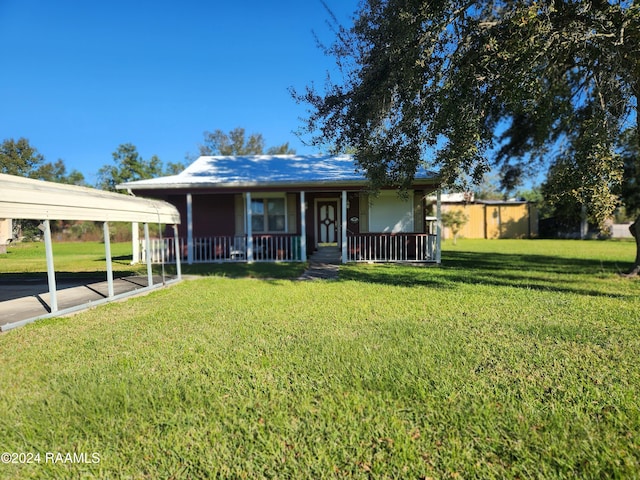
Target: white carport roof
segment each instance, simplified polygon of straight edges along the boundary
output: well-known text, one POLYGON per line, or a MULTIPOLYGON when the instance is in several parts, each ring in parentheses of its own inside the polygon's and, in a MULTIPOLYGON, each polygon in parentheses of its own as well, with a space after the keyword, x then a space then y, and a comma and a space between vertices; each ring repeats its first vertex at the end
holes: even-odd
MULTIPOLYGON (((4 174, 0 174, 0 219, 26 219, 43 221, 43 228, 50 298, 50 313, 43 315, 0 326, 0 332, 40 319, 74 311, 87 305, 76 306, 62 310, 58 309, 57 292, 50 226, 50 220, 83 220, 104 222, 104 240, 107 271, 108 295, 102 302, 112 301, 145 290, 156 288, 161 284, 154 285, 150 258, 147 254, 147 270, 148 282, 146 288, 115 296, 109 233, 109 221, 136 222, 145 223, 145 240, 148 250, 149 244, 147 223, 169 224, 174 226, 174 240, 177 269, 177 280, 181 280, 177 231, 177 226, 180 222, 180 216, 177 209, 172 205, 162 201, 145 199, 83 187, 47 182, 4 174)), ((96 305, 101 301, 93 301, 90 305, 96 305)), ((163 274, 163 285, 167 284, 163 274)))
POLYGON ((95 189, 30 179, 0 173, 0 218, 47 220, 61 220, 116 221, 148 223, 180 224, 180 217, 177 209, 167 202, 134 197, 95 189))

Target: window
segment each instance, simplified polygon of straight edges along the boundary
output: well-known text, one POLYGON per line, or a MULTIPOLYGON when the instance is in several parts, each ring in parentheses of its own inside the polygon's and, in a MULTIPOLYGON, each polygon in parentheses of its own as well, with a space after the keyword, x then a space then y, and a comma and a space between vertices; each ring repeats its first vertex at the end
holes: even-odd
POLYGON ((285 198, 258 198, 251 200, 252 226, 252 231, 257 232, 286 232, 286 220, 285 198))
POLYGON ((411 191, 408 199, 401 199, 395 191, 382 191, 377 198, 372 200, 369 212, 369 232, 384 232, 389 233, 410 232, 414 232, 414 217, 412 200, 413 196, 411 191))

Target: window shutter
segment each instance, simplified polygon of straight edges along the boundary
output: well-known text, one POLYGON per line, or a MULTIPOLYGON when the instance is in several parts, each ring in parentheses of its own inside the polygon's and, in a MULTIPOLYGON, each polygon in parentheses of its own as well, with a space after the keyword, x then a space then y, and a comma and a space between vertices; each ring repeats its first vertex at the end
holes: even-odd
POLYGON ((244 216, 245 218, 244 196, 241 194, 235 194, 235 235, 245 235, 245 223, 244 216))
POLYGON ((361 193, 359 197, 359 229, 360 233, 369 233, 369 194, 361 193))
POLYGON ((294 193, 287 193, 287 233, 297 233, 297 216, 298 208, 297 195, 294 193))

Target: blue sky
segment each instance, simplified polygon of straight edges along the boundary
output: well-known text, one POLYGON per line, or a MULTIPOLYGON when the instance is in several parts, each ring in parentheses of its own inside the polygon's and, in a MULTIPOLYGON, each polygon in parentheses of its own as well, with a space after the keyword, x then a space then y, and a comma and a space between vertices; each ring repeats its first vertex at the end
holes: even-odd
MULTIPOLYGON (((325 57, 316 44, 313 32, 329 44, 334 37, 325 24, 330 17, 319 0, 236 1, 194 0, 113 0, 106 2, 75 0, 0 0, 0 57, 3 63, 0 78, 0 139, 26 137, 50 163, 62 158, 68 169, 80 170, 91 185, 99 168, 112 162, 112 154, 121 143, 133 143, 145 160, 156 154, 164 162, 186 162, 185 154, 195 155, 205 130, 244 128, 250 133, 263 133, 267 147, 287 142, 299 153, 317 153, 294 136, 307 107, 295 103, 288 91, 289 86, 301 89, 312 82, 321 85, 334 65, 332 58, 325 57)), ((358 0, 325 0, 341 22, 349 24, 358 4, 358 0)))

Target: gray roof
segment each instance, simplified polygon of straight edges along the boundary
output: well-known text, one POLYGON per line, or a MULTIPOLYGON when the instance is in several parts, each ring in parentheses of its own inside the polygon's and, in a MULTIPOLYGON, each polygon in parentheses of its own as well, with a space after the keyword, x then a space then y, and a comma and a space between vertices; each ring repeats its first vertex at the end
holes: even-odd
MULTIPOLYGON (((199 158, 178 175, 162 177, 125 183, 117 187, 123 189, 154 189, 200 187, 244 187, 290 185, 320 185, 365 183, 366 179, 363 172, 359 171, 352 155, 255 155, 253 156, 203 156, 199 158)), ((416 175, 416 179, 429 180, 437 180, 437 174, 423 170, 416 175)))

